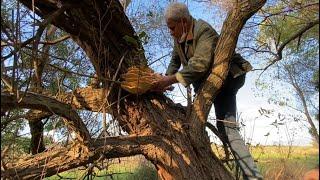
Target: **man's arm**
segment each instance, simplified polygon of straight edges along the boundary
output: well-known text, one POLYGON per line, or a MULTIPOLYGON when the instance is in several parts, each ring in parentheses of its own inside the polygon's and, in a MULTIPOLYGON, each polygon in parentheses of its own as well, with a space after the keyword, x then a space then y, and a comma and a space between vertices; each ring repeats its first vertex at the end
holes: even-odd
POLYGON ((159 80, 153 84, 153 87, 151 91, 158 92, 163 92, 167 90, 173 90, 173 86, 170 85, 177 83, 178 82, 175 75, 170 75, 168 76, 164 76, 159 80))
POLYGON ((167 76, 162 76, 161 79, 156 82, 153 83, 153 86, 151 91, 158 92, 163 92, 167 90, 169 90, 173 87, 171 85, 178 82, 175 76, 175 73, 178 72, 179 69, 181 65, 181 63, 179 55, 177 51, 177 46, 178 45, 174 44, 174 48, 172 53, 172 57, 169 65, 165 74, 167 76))
POLYGON ((166 75, 172 75, 176 73, 176 71, 177 73, 181 65, 181 62, 179 56, 177 52, 177 48, 175 43, 174 48, 172 53, 172 57, 169 65, 165 74, 166 75))

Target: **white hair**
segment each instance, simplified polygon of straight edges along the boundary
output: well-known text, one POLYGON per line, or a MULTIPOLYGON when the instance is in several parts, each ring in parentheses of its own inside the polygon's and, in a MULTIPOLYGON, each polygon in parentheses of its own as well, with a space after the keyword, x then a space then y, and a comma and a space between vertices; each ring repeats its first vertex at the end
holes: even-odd
POLYGON ((181 19, 181 18, 185 18, 189 20, 191 16, 189 12, 188 7, 183 3, 174 2, 174 3, 169 4, 167 8, 166 7, 165 16, 166 21, 168 21, 168 19, 173 19, 171 20, 177 21, 181 19))

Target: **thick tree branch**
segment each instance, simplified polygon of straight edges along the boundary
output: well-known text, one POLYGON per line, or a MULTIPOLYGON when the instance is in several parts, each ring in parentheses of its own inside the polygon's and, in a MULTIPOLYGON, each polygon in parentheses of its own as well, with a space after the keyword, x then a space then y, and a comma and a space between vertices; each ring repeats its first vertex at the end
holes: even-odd
MULTIPOLYGON (((47 98, 47 96, 51 98, 55 99, 61 103, 66 103, 64 104, 69 105, 74 109, 87 110, 95 112, 101 112, 105 99, 105 94, 107 90, 102 88, 98 89, 93 88, 89 86, 90 87, 76 89, 72 92, 68 92, 63 94, 56 95, 52 95, 49 93, 45 93, 47 98)), ((49 111, 37 110, 32 110, 34 111, 30 111, 26 114, 21 116, 10 118, 1 123, 1 129, 3 129, 6 125, 7 124, 16 119, 21 118, 27 119, 32 121, 36 121, 40 119, 46 118, 51 116, 53 113, 49 111)), ((110 107, 106 107, 107 112, 110 111, 110 107)), ((109 104, 111 105, 116 103, 116 102, 109 104)), ((2 109, 5 110, 7 109, 2 109)))
POLYGON ((65 118, 66 120, 66 126, 70 129, 68 130, 74 131, 77 135, 77 139, 81 142, 85 143, 89 143, 91 139, 90 135, 86 127, 83 122, 79 116, 71 107, 71 106, 56 100, 47 96, 42 95, 34 93, 26 93, 26 96, 22 99, 18 100, 16 96, 8 93, 2 92, 1 95, 1 107, 8 109, 21 108, 37 109, 38 110, 47 111, 65 118))
MULTIPOLYGON (((70 105, 74 108, 79 109, 84 109, 95 112, 101 112, 103 106, 105 102, 105 95, 108 90, 103 88, 97 89, 96 89, 89 86, 85 88, 80 88, 73 91, 73 92, 62 94, 56 97, 56 98, 65 103, 70 105)), ((110 105, 109 107, 105 107, 108 113, 108 110, 110 113, 110 105)))
POLYGON ((54 175, 61 172, 95 162, 97 160, 109 159, 111 158, 132 156, 134 155, 141 154, 144 148, 148 148, 152 144, 160 140, 154 136, 128 136, 126 137, 110 137, 98 139, 93 140, 92 147, 93 151, 87 151, 87 149, 82 146, 77 144, 73 144, 66 148, 62 147, 58 148, 26 158, 20 161, 6 164, 7 169, 5 171, 1 171, 2 178, 6 178, 10 177, 16 179, 14 178, 25 179, 38 179, 54 175))

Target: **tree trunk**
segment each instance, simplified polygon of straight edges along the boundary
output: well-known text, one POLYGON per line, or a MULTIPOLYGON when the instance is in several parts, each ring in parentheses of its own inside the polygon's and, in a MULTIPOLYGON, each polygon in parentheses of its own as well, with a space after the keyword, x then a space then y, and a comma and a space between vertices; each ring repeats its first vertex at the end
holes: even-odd
MULTIPOLYGON (((91 143, 85 144, 87 151, 81 153, 81 159, 76 156, 66 156, 71 149, 65 148, 58 154, 41 153, 32 157, 32 164, 30 159, 23 161, 25 163, 11 163, 3 173, 3 177, 14 177, 30 172, 28 178, 40 178, 39 169, 46 168, 46 176, 93 162, 102 154, 105 158, 129 156, 137 154, 142 154, 156 166, 160 179, 234 179, 212 151, 205 127, 208 114, 212 104, 212 100, 221 86, 226 76, 230 59, 234 51, 240 31, 247 19, 252 15, 266 2, 262 1, 246 1, 242 4, 235 4, 235 9, 231 11, 225 24, 215 54, 215 65, 203 89, 196 99, 190 116, 186 116, 186 108, 173 103, 170 99, 163 95, 153 94, 147 94, 142 96, 130 95, 120 89, 120 85, 110 82, 104 82, 109 91, 107 97, 100 97, 100 99, 105 98, 110 106, 108 111, 117 119, 122 129, 128 133, 130 137, 114 137, 98 140, 93 140, 88 137, 88 133, 75 115, 66 114, 65 110, 71 111, 69 106, 61 107, 60 102, 51 100, 42 96, 35 97, 37 94, 29 94, 28 98, 33 98, 42 103, 39 107, 28 100, 20 102, 22 107, 31 106, 44 110, 49 109, 66 118, 71 118, 65 122, 72 124, 71 128, 77 132, 80 139, 91 140, 91 143), (45 101, 50 102, 50 106, 56 108, 44 107, 45 101), (49 158, 49 163, 43 161, 44 157, 49 158), (222 74, 219 78, 216 73, 222 74)), ((119 2, 114 0, 85 0, 80 2, 68 1, 43 0, 34 2, 35 10, 40 16, 49 18, 51 13, 56 15, 52 20, 53 24, 69 33, 71 38, 80 45, 92 62, 99 77, 110 79, 116 79, 132 65, 147 64, 142 52, 124 40, 125 36, 135 37, 134 31, 119 2), (124 57, 123 63, 119 62, 124 57), (57 14, 58 10, 62 12, 57 14)), ((19 0, 31 10, 33 0, 19 0)), ((7 102, 8 106, 18 107, 19 103, 7 102)), ((1 106, 7 105, 1 101, 1 106)))
POLYGON ((317 144, 319 144, 319 134, 315 125, 313 122, 311 115, 310 115, 307 103, 307 101, 303 92, 294 78, 292 74, 292 70, 286 67, 287 68, 285 68, 288 74, 289 74, 289 78, 290 82, 296 91, 302 103, 303 107, 303 112, 306 117, 307 120, 310 126, 310 133, 311 135, 314 139, 317 144))
POLYGON ((157 168, 159 176, 163 179, 194 179, 198 178, 203 179, 232 179, 232 177, 216 156, 213 153, 206 133, 204 130, 202 135, 204 140, 193 143, 189 140, 196 138, 186 120, 186 109, 178 106, 169 101, 170 100, 163 96, 158 97, 150 96, 147 98, 143 99, 138 103, 139 107, 147 107, 138 114, 142 117, 136 117, 141 120, 148 116, 148 121, 140 123, 139 129, 134 130, 140 134, 150 133, 157 136, 161 141, 152 145, 148 149, 143 149, 143 153, 147 159, 151 161, 157 168), (143 131, 138 132, 142 126, 143 131))
POLYGON ((45 147, 43 139, 43 129, 44 125, 40 118, 35 121, 29 121, 28 120, 31 134, 31 142, 30 146, 31 152, 32 154, 36 154, 44 151, 45 149, 45 147))

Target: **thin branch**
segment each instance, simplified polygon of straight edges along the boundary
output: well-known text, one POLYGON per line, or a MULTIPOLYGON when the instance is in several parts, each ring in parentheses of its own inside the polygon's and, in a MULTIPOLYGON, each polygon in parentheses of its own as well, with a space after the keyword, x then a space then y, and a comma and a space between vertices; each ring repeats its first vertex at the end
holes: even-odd
POLYGON ((63 36, 57 39, 50 41, 40 41, 39 44, 51 45, 55 45, 56 44, 66 40, 70 38, 70 35, 67 35, 63 36))
POLYGON ((19 45, 20 44, 16 44, 17 47, 10 53, 7 55, 1 58, 1 61, 3 61, 9 58, 17 52, 22 48, 29 44, 33 41, 37 39, 44 30, 47 25, 51 23, 53 19, 60 15, 62 13, 68 8, 64 7, 59 9, 53 13, 47 18, 40 24, 36 34, 35 36, 27 40, 19 45))
POLYGON ((210 124, 212 123, 206 122, 206 127, 208 127, 218 138, 219 136, 219 138, 222 142, 223 140, 221 133, 220 134, 218 130, 214 125, 210 124))
MULTIPOLYGON (((35 38, 36 37, 33 37, 21 43, 11 43, 3 41, 1 41, 1 46, 10 46, 17 45, 19 48, 20 49, 31 43, 35 38)), ((70 38, 70 35, 67 35, 63 36, 57 39, 49 41, 39 41, 39 44, 50 45, 54 45, 61 42, 66 40, 70 38)))
POLYGON ((167 54, 162 56, 159 58, 149 63, 148 66, 150 66, 156 62, 162 59, 163 58, 168 56, 171 55, 171 52, 167 54))
POLYGON ((266 10, 261 9, 261 12, 267 14, 266 16, 262 16, 263 18, 263 20, 258 23, 252 22, 249 23, 254 25, 251 26, 245 26, 246 29, 261 25, 266 26, 270 26, 266 24, 263 23, 266 21, 271 19, 269 18, 273 16, 284 15, 290 17, 298 18, 300 17, 292 16, 285 13, 291 13, 298 12, 298 11, 308 7, 315 6, 315 7, 319 6, 319 3, 310 3, 312 4, 307 4, 303 6, 297 7, 299 8, 294 7, 293 9, 289 8, 285 8, 288 10, 285 10, 277 12, 272 13, 268 12, 264 11, 266 10))

